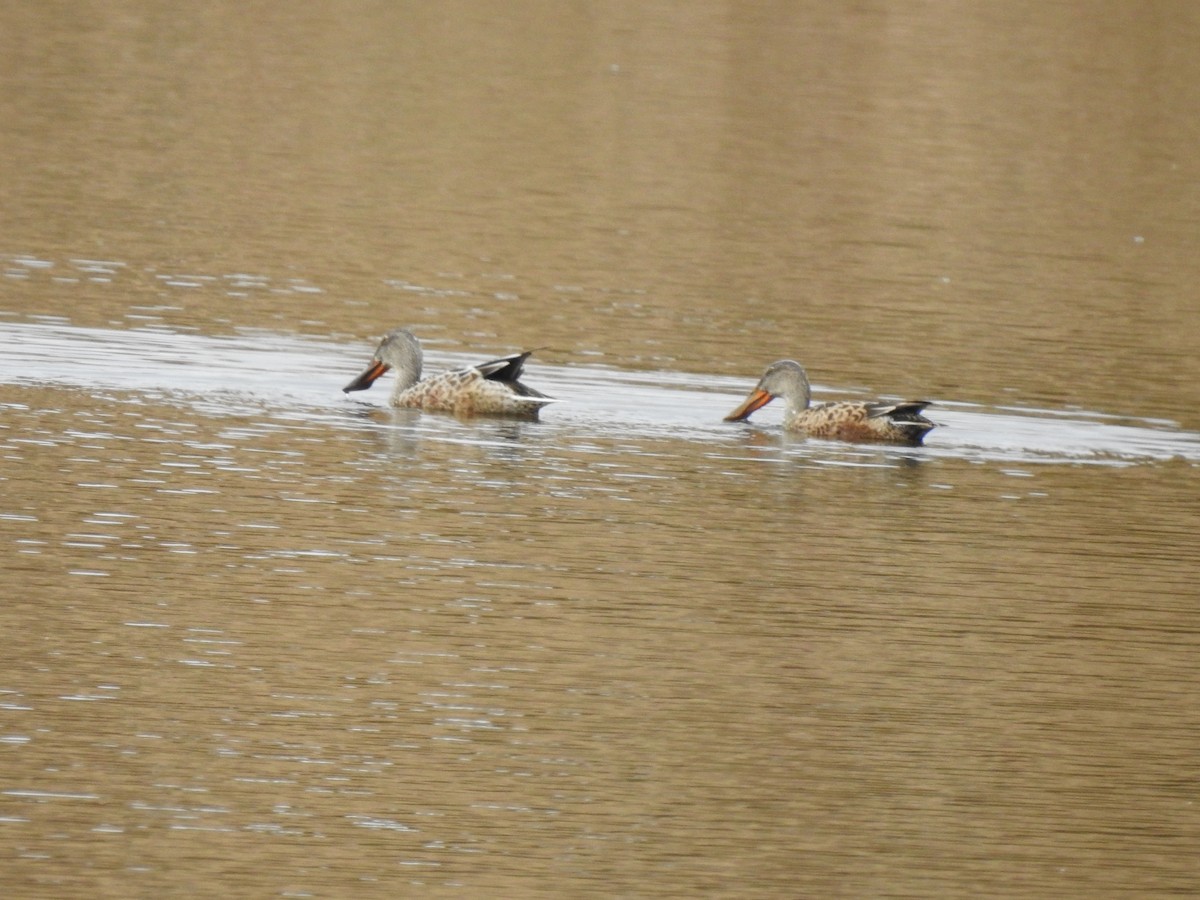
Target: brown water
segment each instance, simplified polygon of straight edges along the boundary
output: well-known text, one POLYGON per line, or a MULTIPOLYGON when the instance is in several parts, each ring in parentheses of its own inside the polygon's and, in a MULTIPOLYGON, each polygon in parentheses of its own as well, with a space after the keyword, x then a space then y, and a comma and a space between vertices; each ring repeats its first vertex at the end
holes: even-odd
POLYGON ((1200 313, 1195 300, 1200 212, 1200 13, 1185 5, 693 4, 633 6, 488 3, 185 7, 135 2, 108 6, 9 5, 0 15, 0 565, 5 665, 0 668, 0 875, 4 897, 397 896, 1159 896, 1200 891, 1200 724, 1195 530, 1200 509, 1200 313), (387 410, 385 389, 344 397, 380 333, 398 324, 418 331, 432 370, 536 346, 526 381, 561 399, 534 424, 387 410), (744 426, 721 423, 768 362, 787 355, 807 363, 819 396, 930 396, 940 428, 916 451, 784 438, 773 406, 744 426))

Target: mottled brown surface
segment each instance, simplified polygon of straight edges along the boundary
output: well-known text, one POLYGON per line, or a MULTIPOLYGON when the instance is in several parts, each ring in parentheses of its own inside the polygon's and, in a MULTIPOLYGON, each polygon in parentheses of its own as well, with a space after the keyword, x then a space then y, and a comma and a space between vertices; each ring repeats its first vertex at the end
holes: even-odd
POLYGON ((444 411, 466 416, 481 414, 536 419, 541 408, 553 401, 548 398, 536 398, 519 395, 509 383, 487 379, 475 368, 439 374, 425 379, 412 386, 393 391, 390 400, 392 406, 403 408, 415 408, 427 411, 444 411))
POLYGON ((792 411, 785 417, 784 426, 787 430, 821 438, 866 442, 887 442, 916 445, 921 443, 934 424, 920 415, 911 420, 916 424, 903 425, 891 413, 883 411, 889 408, 886 404, 842 401, 822 404, 805 409, 792 411))

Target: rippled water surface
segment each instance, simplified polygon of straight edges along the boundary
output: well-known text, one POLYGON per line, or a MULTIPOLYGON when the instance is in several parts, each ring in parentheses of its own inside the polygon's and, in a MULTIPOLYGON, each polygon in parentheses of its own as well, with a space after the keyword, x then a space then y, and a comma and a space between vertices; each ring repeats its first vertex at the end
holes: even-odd
POLYGON ((1191 13, 1089 24, 1033 4, 973 13, 878 3, 751 9, 509 9, 310 6, 281 18, 231 5, 210 14, 136 2, 85 23, 33 6, 0 14, 10 46, 0 57, 7 223, 0 244, 0 612, 7 661, 0 669, 0 868, 5 896, 762 896, 1164 896, 1199 890, 1196 532, 1200 493, 1194 184, 1200 175, 1192 124, 1178 116, 1199 85, 1191 13), (343 395, 382 332, 401 324, 421 335, 430 372, 534 347, 525 381, 560 400, 533 423, 388 409, 389 376, 371 392, 343 395), (745 424, 722 422, 773 358, 804 360, 819 398, 929 397, 938 427, 921 449, 853 445, 783 436, 776 403, 745 424))

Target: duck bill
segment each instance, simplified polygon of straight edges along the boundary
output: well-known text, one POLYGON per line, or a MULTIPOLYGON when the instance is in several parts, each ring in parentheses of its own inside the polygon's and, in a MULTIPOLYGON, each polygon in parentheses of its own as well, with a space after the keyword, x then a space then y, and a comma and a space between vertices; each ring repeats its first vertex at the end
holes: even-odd
POLYGON ((725 417, 723 421, 741 421, 746 419, 754 412, 769 403, 773 398, 771 394, 761 389, 755 388, 742 404, 725 417))
POLYGON ((370 366, 361 374, 346 386, 342 390, 346 393, 369 389, 375 381, 391 368, 386 364, 379 360, 374 360, 370 366))

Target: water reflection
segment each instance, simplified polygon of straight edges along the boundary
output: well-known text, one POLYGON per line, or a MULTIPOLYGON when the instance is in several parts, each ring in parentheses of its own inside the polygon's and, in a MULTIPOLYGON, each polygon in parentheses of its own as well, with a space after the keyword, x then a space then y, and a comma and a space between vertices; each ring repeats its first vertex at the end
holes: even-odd
MULTIPOLYGON (((765 828, 761 810, 868 831, 891 814, 892 798, 975 791, 994 821, 1020 823, 1037 797, 1078 776, 1069 771, 1029 774, 1028 755, 1086 758, 1106 771, 1126 765, 1108 718, 1154 708, 1158 767, 1183 758, 1186 712, 1165 698, 1189 669, 1191 515, 1174 479, 1195 479, 1194 437, 1158 423, 1132 424, 1074 411, 1037 415, 946 404, 941 417, 954 441, 913 449, 793 440, 771 423, 731 429, 718 421, 744 384, 672 373, 664 380, 599 368, 542 365, 538 372, 570 398, 538 423, 468 420, 343 401, 338 390, 360 347, 264 334, 231 338, 95 331, 56 324, 0 329, 4 430, 0 435, 0 545, 9 548, 4 575, 23 590, 0 610, 15 670, 3 697, 11 764, 4 819, 33 855, 60 852, 48 835, 153 835, 153 852, 178 861, 178 834, 268 849, 326 834, 455 882, 485 858, 506 879, 547 833, 553 858, 581 860, 573 833, 641 840, 653 860, 685 855, 697 830, 728 852, 755 853, 739 835, 765 828), (172 390, 161 391, 157 360, 180 346, 172 390), (103 343, 117 367, 72 363, 103 343), (1192 460, 1165 464, 1155 454, 1183 450, 1192 460), (66 754, 81 768, 59 771, 47 762, 66 754)), ((974 815, 942 810, 945 847, 961 850, 974 815)))
MULTIPOLYGON (((462 423, 449 416, 430 419, 367 402, 340 398, 333 388, 354 366, 355 348, 329 341, 261 332, 224 339, 161 331, 86 329, 60 323, 0 323, 0 339, 7 351, 0 360, 0 382, 125 391, 127 405, 171 396, 205 414, 241 416, 265 413, 278 423, 259 427, 284 429, 340 419, 379 430, 390 452, 412 454, 422 438, 484 446, 491 442, 572 441, 576 449, 585 449, 591 433, 605 440, 682 439, 701 441, 718 455, 770 444, 788 454, 847 465, 864 459, 893 460, 948 457, 997 462, 1084 462, 1114 465, 1175 458, 1200 460, 1200 435, 1179 431, 1163 420, 1139 420, 1083 410, 990 409, 968 402, 941 400, 932 410, 939 427, 919 454, 891 451, 813 440, 798 440, 779 433, 779 410, 764 409, 755 423, 722 424, 720 407, 745 389, 742 380, 671 373, 627 373, 603 367, 538 365, 538 374, 552 384, 564 400, 532 427, 484 419, 462 423)), ((464 365, 467 355, 431 352, 431 367, 464 365)))

